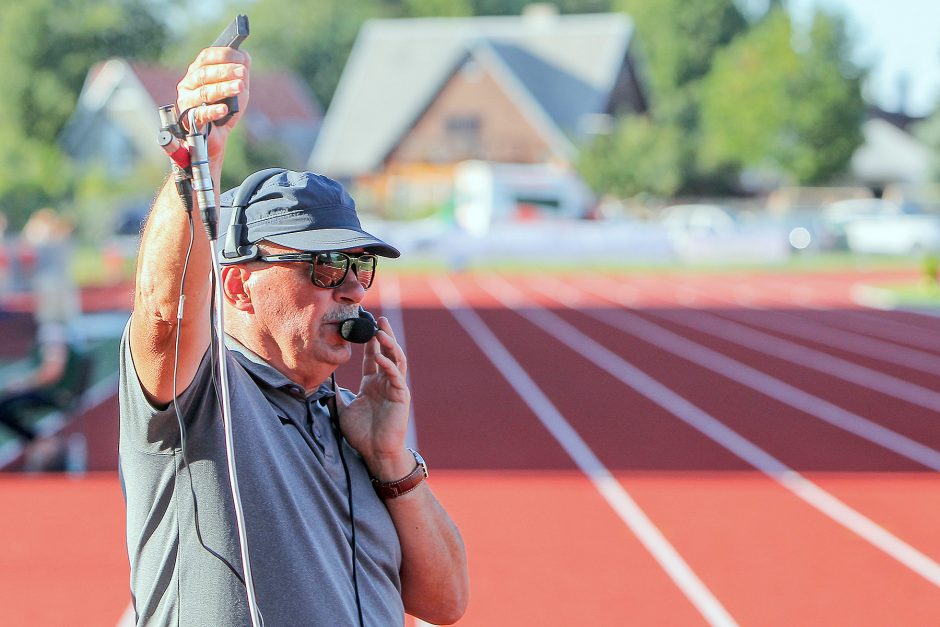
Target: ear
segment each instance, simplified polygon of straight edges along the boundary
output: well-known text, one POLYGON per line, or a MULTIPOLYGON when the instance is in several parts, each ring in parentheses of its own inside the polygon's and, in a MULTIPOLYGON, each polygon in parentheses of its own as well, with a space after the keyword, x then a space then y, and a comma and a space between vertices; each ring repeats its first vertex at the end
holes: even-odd
POLYGON ((222 268, 222 287, 224 296, 227 302, 233 306, 236 310, 243 311, 250 313, 254 313, 250 290, 247 284, 252 272, 242 265, 231 265, 222 268))

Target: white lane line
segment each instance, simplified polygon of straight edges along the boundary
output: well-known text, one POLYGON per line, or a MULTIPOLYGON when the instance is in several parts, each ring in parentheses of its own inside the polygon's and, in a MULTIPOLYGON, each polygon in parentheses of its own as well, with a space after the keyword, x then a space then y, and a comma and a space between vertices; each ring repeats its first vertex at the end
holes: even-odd
MULTIPOLYGON (((809 340, 838 349, 931 374, 940 374, 940 356, 925 351, 896 345, 898 344, 877 339, 868 335, 838 327, 830 322, 822 322, 791 313, 773 309, 764 305, 748 309, 759 309, 767 314, 756 317, 749 316, 746 312, 736 313, 721 310, 720 315, 751 324, 775 330, 790 336, 809 340), (773 321, 767 320, 772 317, 773 321)), ((733 304, 730 299, 708 293, 707 297, 715 301, 733 304)), ((704 292, 695 285, 679 284, 685 289, 693 292, 697 290, 700 298, 704 292)), ((679 301, 679 304, 688 307, 687 303, 679 301)))
POLYGON ((827 374, 935 412, 940 408, 940 393, 887 374, 851 362, 765 333, 702 311, 695 312, 694 320, 681 313, 649 311, 654 315, 706 333, 759 352, 811 369, 827 374))
POLYGON ((865 311, 843 310, 819 310, 825 314, 825 324, 851 329, 861 329, 862 333, 886 339, 901 344, 934 350, 940 350, 940 336, 935 332, 919 326, 896 320, 883 313, 876 314, 865 311), (854 325, 846 320, 851 317, 858 322, 854 325))
MULTIPOLYGON (((845 409, 774 377, 626 311, 609 312, 584 309, 580 313, 590 316, 659 348, 728 378, 782 403, 936 471, 940 471, 940 452, 869 419, 845 409)), ((533 282, 533 287, 551 296, 573 291, 571 287, 552 281, 552 286, 543 289, 533 282)), ((620 304, 615 294, 607 299, 620 304)), ((567 305, 577 308, 579 303, 568 301, 567 305)), ((701 311, 695 315, 706 315, 701 311)))
POLYGON ((841 350, 934 375, 940 374, 940 357, 927 352, 902 346, 856 333, 837 329, 825 324, 779 312, 769 311, 758 316, 749 316, 728 312, 721 312, 721 317, 733 317, 736 321, 777 331, 792 337, 809 340, 841 350))
POLYGON ((456 287, 446 277, 431 281, 432 288, 457 321, 513 388, 589 479, 607 502, 710 625, 732 626, 737 624, 726 610, 609 471, 517 361, 473 310, 466 305, 456 287))
MULTIPOLYGON (((631 364, 550 311, 533 303, 527 303, 526 319, 553 337, 718 444, 767 475, 808 504, 869 542, 940 588, 940 565, 927 556, 813 483, 794 470, 723 423, 631 364)), ((516 289, 498 277, 488 276, 481 286, 502 301, 501 294, 515 292, 511 298, 518 304, 520 297, 516 289)))
MULTIPOLYGON (((379 293, 380 303, 383 314, 389 321, 396 338, 407 358, 407 348, 403 315, 401 307, 401 295, 400 282, 397 276, 391 274, 383 279, 382 288, 379 293)), ((413 402, 409 408, 409 421, 406 436, 406 446, 418 450, 417 431, 413 402)), ((409 389, 411 389, 410 367, 406 375, 406 379, 409 389)))

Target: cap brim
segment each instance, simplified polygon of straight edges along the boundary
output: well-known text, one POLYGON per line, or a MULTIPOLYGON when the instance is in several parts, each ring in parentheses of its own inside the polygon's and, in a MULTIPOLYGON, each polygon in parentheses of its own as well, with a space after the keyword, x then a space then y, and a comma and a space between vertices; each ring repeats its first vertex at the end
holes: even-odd
POLYGON ((365 232, 351 229, 318 229, 270 236, 265 240, 287 247, 305 251, 339 251, 360 248, 365 249, 369 252, 385 257, 396 258, 400 256, 400 251, 383 241, 365 232))

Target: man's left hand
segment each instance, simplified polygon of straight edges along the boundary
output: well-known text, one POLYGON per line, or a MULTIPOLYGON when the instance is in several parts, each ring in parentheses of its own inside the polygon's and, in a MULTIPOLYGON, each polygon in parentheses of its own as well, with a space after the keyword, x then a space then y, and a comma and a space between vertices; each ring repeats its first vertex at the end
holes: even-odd
POLYGON ((404 477, 413 470, 415 463, 414 458, 405 447, 411 396, 406 382, 407 360, 395 337, 388 319, 382 316, 378 319, 379 333, 366 344, 363 360, 362 380, 359 394, 348 406, 342 406, 342 400, 338 398, 341 431, 351 446, 361 454, 372 476, 382 481, 393 481, 404 477))

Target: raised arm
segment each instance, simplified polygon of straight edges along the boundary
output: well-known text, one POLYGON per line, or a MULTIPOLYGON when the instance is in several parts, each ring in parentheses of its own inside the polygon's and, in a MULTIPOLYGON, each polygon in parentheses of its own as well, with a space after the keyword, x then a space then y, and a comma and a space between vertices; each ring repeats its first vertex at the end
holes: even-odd
MULTIPOLYGON (((209 277, 211 267, 207 237, 196 214, 193 246, 185 281, 185 306, 182 324, 177 319, 183 265, 190 239, 189 221, 172 181, 168 179, 157 194, 143 233, 138 258, 134 307, 130 331, 130 347, 139 379, 150 400, 157 405, 166 405, 173 397, 173 370, 177 324, 181 325, 181 335, 176 394, 182 392, 191 382, 210 340, 208 313, 210 300, 209 277)), ((220 176, 227 137, 248 106, 250 57, 245 52, 223 47, 213 47, 201 51, 178 85, 177 105, 181 112, 196 106, 196 122, 201 127, 225 116, 228 111, 224 104, 209 104, 230 96, 238 96, 240 111, 223 126, 213 128, 209 136, 208 147, 211 174, 218 200, 220 176)))

